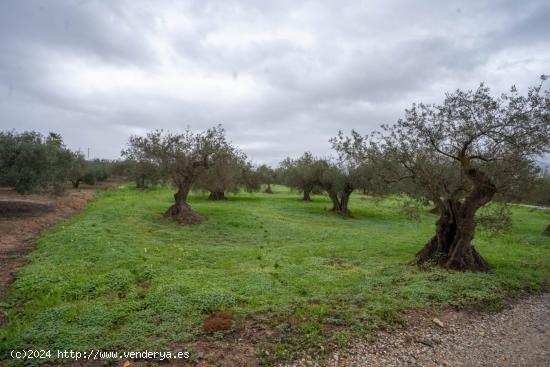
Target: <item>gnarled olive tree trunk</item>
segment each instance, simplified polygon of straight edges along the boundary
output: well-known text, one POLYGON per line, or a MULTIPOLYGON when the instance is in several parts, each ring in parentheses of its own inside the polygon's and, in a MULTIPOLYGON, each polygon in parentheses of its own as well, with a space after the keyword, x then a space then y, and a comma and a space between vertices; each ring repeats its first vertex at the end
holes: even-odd
POLYGON ((437 205, 432 208, 428 210, 428 213, 433 214, 438 214, 440 213, 440 209, 437 205))
POLYGON ((265 193, 273 194, 271 193, 273 193, 271 185, 271 183, 268 183, 267 186, 266 190, 265 188, 265 193))
POLYGON ((136 178, 136 188, 141 189, 145 189, 146 185, 145 184, 145 175, 141 175, 137 177, 136 178))
POLYGON ((185 182, 178 185, 178 191, 174 195, 175 203, 165 212, 165 216, 173 219, 182 224, 194 224, 202 222, 203 218, 197 213, 188 205, 187 200, 188 194, 190 190, 190 184, 185 182))
POLYGON ((217 201, 226 200, 228 199, 225 197, 224 191, 212 191, 209 196, 208 199, 213 201, 217 201))
POLYGON ((344 189, 339 193, 332 190, 328 192, 330 198, 333 204, 331 211, 335 212, 339 214, 346 215, 346 216, 350 214, 348 207, 350 197, 354 189, 350 185, 346 185, 344 189))
POLYGON ((303 199, 301 200, 306 201, 311 201, 311 197, 310 195, 312 190, 310 189, 306 189, 305 191, 304 189, 303 195, 303 199))
POLYGON ((483 172, 473 169, 469 169, 464 172, 473 185, 473 189, 463 201, 451 198, 440 200, 438 204, 440 217, 436 223, 436 234, 416 256, 417 262, 422 264, 428 261, 433 261, 448 269, 467 271, 488 271, 489 267, 487 263, 471 244, 475 231, 475 214, 478 209, 490 201, 496 192, 496 187, 483 172))

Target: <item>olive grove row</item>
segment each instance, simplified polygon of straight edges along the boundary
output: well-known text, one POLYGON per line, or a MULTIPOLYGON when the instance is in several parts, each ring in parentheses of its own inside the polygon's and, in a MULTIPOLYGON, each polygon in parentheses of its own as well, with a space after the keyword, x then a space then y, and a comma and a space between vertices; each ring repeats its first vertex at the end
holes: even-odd
POLYGON ((282 183, 302 192, 304 201, 310 201, 312 192, 325 192, 331 198, 333 211, 343 215, 350 215, 349 198, 356 189, 375 196, 398 192, 433 204, 433 211, 439 215, 434 236, 416 256, 417 263, 435 262, 446 268, 459 270, 488 271, 489 265, 471 244, 475 232, 477 211, 491 201, 508 202, 525 200, 535 192, 538 201, 547 201, 549 177, 536 163, 535 159, 550 152, 550 90, 543 88, 547 76, 542 76, 540 83, 521 95, 514 86, 508 93, 495 97, 483 83, 475 90, 448 92, 441 104, 413 104, 396 123, 382 126, 380 130, 365 136, 353 130, 348 136, 341 132, 329 141, 335 154, 330 157, 316 157, 306 151, 300 158, 285 158, 276 169, 253 165, 242 151, 227 140, 224 128, 219 124, 199 134, 188 129, 181 134, 156 130, 142 136, 131 136, 122 154, 124 160, 112 162, 88 162, 79 154, 66 149, 58 135, 52 134, 46 138, 34 133, 2 133, 0 153, 1 184, 12 186, 23 192, 38 186, 59 188, 64 180, 69 179, 75 187, 95 168, 104 167, 108 171, 133 177, 138 188, 170 183, 175 186, 174 203, 165 211, 165 216, 184 224, 200 223, 203 218, 189 206, 188 197, 191 190, 209 191, 211 200, 224 200, 226 192, 257 191, 263 183, 269 194, 272 183, 282 183), (36 160, 41 153, 45 159, 36 160), (41 174, 32 175, 33 169, 41 174))
MULTIPOLYGON (((550 151, 550 90, 542 88, 547 77, 542 75, 540 84, 530 87, 524 96, 513 86, 509 93, 494 98, 487 86, 481 84, 476 90, 448 93, 441 104, 413 104, 395 124, 382 126, 380 131, 364 136, 353 130, 348 137, 341 132, 330 141, 336 154, 332 159, 316 158, 307 153, 297 160, 285 159, 279 167, 287 177, 288 184, 304 191, 304 200, 310 199, 310 193, 317 188, 326 191, 333 204, 332 211, 348 215, 350 195, 359 187, 377 195, 392 189, 432 201, 439 216, 434 236, 416 256, 417 263, 435 262, 446 268, 461 270, 488 271, 488 264, 472 245, 476 224, 475 214, 478 210, 495 199, 505 201, 521 195, 534 182, 539 170, 533 159, 550 151)), ((241 178, 249 169, 244 154, 226 140, 223 127, 217 126, 198 134, 188 131, 178 134, 155 131, 144 136, 132 136, 123 154, 131 160, 142 162, 156 168, 160 177, 169 177, 177 188, 173 205, 165 212, 166 216, 185 224, 201 222, 201 216, 192 210, 187 201, 190 190, 197 184, 210 190, 214 198, 223 197, 223 191, 230 188, 225 183, 234 181, 229 176, 236 166, 242 168, 241 178)))

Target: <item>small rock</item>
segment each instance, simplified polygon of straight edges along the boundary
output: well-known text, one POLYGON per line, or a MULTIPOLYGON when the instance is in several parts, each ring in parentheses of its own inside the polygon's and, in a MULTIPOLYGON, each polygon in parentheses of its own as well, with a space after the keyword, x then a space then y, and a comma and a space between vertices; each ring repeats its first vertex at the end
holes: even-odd
POLYGON ((444 325, 438 318, 434 318, 432 321, 437 325, 438 325, 438 326, 443 328, 444 326, 444 325))
POLYGON ((422 344, 432 347, 434 347, 434 342, 430 339, 417 339, 416 342, 422 344))

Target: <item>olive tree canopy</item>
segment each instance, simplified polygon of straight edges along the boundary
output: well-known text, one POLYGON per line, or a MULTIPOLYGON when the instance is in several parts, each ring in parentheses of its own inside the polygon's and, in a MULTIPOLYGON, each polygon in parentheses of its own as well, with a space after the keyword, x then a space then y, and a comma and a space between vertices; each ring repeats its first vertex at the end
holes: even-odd
POLYGON ((355 189, 360 188, 365 191, 369 187, 371 192, 377 192, 381 190, 380 179, 375 166, 376 160, 371 159, 370 136, 362 136, 355 131, 351 131, 351 136, 345 136, 341 130, 338 135, 330 140, 333 149, 337 154, 337 158, 330 162, 329 166, 324 172, 322 176, 322 186, 327 192, 333 204, 332 211, 346 215, 350 214, 349 206, 349 202, 351 195, 355 189))
POLYGON ((265 194, 266 193, 272 194, 273 193, 271 185, 276 182, 276 172, 270 166, 263 164, 258 167, 257 166, 256 172, 259 177, 262 184, 266 184, 267 186, 265 190, 265 194))
POLYGON ((32 131, 19 133, 10 131, 0 132, 0 185, 14 187, 17 192, 24 193, 43 191, 59 193, 64 190, 69 176, 70 165, 75 154, 66 148, 60 135, 51 132, 46 138, 37 132, 32 131))
POLYGON ((225 192, 231 192, 235 193, 239 192, 241 185, 243 185, 243 178, 244 172, 247 168, 247 155, 234 147, 229 147, 224 153, 220 153, 217 160, 213 162, 211 166, 199 175, 195 187, 210 192, 209 200, 226 200, 225 192))
POLYGON ((284 178, 284 183, 290 187, 299 190, 303 192, 303 201, 311 201, 311 193, 316 187, 320 187, 323 174, 328 167, 328 161, 314 157, 310 152, 305 152, 302 156, 296 159, 286 158, 280 164, 284 178))

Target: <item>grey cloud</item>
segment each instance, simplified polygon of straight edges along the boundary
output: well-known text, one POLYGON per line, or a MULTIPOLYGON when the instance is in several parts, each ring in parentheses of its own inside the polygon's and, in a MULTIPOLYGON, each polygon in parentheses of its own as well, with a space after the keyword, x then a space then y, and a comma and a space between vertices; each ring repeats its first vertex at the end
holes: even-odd
POLYGON ((95 58, 104 62, 129 64, 137 62, 153 62, 151 52, 147 47, 144 32, 149 27, 150 19, 146 16, 136 16, 132 21, 119 2, 57 1, 9 1, 1 3, 0 22, 0 41, 3 46, 19 53, 18 56, 27 57, 33 55, 29 52, 34 48, 51 53, 69 56, 79 56, 89 58, 95 58))
POLYGON ((94 156, 117 157, 129 134, 156 128, 173 129, 204 129, 217 123, 224 123, 230 138, 256 160, 273 163, 288 155, 297 155, 307 149, 321 155, 329 154, 328 138, 340 130, 357 129, 365 133, 400 117, 404 108, 419 100, 436 101, 441 99, 445 91, 457 88, 475 88, 480 81, 494 83, 495 93, 514 83, 525 86, 534 83, 539 74, 550 72, 550 50, 543 48, 550 34, 548 1, 466 1, 452 4, 435 0, 404 3, 400 1, 347 1, 322 4, 317 2, 213 1, 42 1, 24 0, 0 2, 0 129, 59 131, 71 147, 85 149, 90 147, 94 156), (536 54, 525 54, 532 49, 539 50, 536 54))

